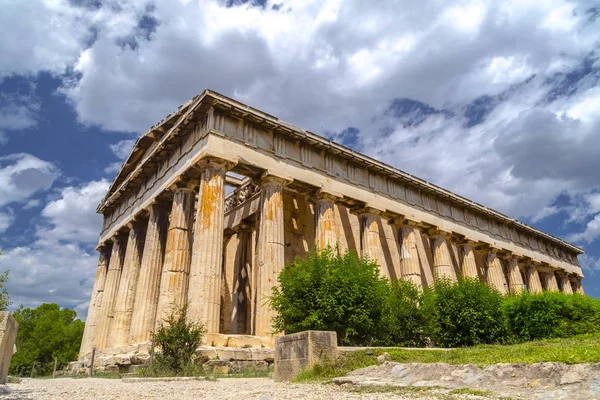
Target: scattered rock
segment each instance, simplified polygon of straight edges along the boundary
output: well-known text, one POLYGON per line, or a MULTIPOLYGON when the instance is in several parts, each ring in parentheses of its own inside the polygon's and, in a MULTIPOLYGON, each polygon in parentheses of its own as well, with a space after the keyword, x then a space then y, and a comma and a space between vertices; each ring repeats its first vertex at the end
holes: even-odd
POLYGON ((376 358, 378 363, 382 363, 388 361, 392 360, 391 359, 390 355, 386 352, 385 352, 376 358))

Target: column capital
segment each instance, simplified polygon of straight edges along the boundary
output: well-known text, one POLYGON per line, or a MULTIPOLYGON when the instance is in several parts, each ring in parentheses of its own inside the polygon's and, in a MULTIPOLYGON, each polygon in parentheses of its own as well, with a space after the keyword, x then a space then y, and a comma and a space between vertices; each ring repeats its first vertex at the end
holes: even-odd
POLYGON ((134 217, 133 219, 129 221, 126 225, 130 230, 134 229, 138 229, 142 228, 144 223, 142 219, 139 217, 134 217))
POLYGON ((445 231, 437 227, 435 227, 427 230, 425 233, 428 237, 432 238, 436 238, 443 237, 447 239, 449 239, 453 237, 453 233, 451 232, 445 231))
POLYGON ((128 236, 128 234, 121 230, 119 230, 112 235, 109 240, 111 243, 112 244, 126 240, 128 236))
POLYGON ((339 198, 344 196, 341 194, 335 194, 331 192, 325 191, 321 188, 322 189, 318 189, 311 197, 311 200, 316 203, 323 202, 328 202, 335 203, 339 198))
POLYGON ((171 203, 164 200, 165 199, 154 198, 151 202, 146 208, 145 206, 145 211, 146 211, 151 215, 159 211, 159 210, 168 211, 171 204, 171 203))
POLYGON ((569 278, 569 274, 568 271, 561 269, 557 269, 559 270, 555 270, 555 274, 560 277, 569 278))
POLYGON ((109 239, 108 241, 99 243, 96 247, 95 250, 101 253, 105 254, 110 253, 112 246, 113 242, 109 239))
POLYGON ((367 206, 356 208, 351 210, 352 213, 360 216, 361 215, 366 215, 368 214, 380 216, 384 213, 384 211, 376 208, 371 207, 367 206))
POLYGON ((166 190, 174 192, 183 191, 187 191, 191 192, 196 193, 199 186, 199 182, 198 179, 190 178, 182 176, 179 176, 166 190))
POLYGON ((225 172, 226 172, 232 168, 237 164, 237 160, 223 158, 209 155, 202 158, 197 162, 197 167, 198 165, 201 169, 210 168, 215 168, 220 169, 225 172))
POLYGON ((259 183, 261 187, 267 185, 275 185, 283 187, 289 184, 293 181, 293 178, 290 176, 269 170, 267 170, 261 174, 260 178, 259 183))
POLYGON ((235 233, 246 232, 251 231, 252 227, 253 228, 252 224, 246 223, 242 223, 232 228, 235 233))

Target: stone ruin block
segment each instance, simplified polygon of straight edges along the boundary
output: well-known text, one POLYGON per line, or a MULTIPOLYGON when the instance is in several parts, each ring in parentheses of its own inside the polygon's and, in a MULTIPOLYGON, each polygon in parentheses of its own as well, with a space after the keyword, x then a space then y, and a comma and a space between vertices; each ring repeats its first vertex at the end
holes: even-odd
POLYGON ((18 324, 14 318, 9 312, 4 311, 0 313, 0 384, 6 384, 7 380, 8 372, 14 348, 18 328, 18 324))
POLYGON ((338 357, 337 340, 337 336, 336 332, 322 331, 305 331, 275 338, 275 353, 274 380, 278 382, 291 381, 300 372, 326 360, 332 360, 338 357))

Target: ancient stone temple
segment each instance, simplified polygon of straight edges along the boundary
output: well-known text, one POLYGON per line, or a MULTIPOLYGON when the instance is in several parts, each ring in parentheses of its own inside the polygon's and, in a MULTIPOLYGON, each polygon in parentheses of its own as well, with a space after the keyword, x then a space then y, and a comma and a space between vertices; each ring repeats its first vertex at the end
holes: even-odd
POLYGON ((317 246, 337 245, 340 251, 350 250, 377 261, 383 275, 391 279, 406 279, 424 288, 442 276, 454 280, 462 276, 477 278, 503 293, 551 290, 582 293, 582 272, 576 257, 584 252, 579 248, 476 203, 222 95, 206 90, 171 114, 138 139, 130 155, 96 211, 105 215, 99 243, 99 259, 80 356, 87 357, 93 348, 100 350, 147 342, 158 325, 173 310, 187 305, 189 319, 204 322, 208 334, 254 335, 268 338, 273 312, 265 301, 285 263, 317 246))

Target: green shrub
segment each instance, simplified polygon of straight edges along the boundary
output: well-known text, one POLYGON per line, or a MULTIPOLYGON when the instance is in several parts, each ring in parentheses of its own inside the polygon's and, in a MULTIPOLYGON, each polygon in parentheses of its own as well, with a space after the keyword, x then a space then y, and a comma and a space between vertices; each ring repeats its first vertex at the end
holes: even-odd
POLYGON ((446 347, 468 346, 478 344, 495 343, 505 335, 506 330, 501 305, 503 299, 500 293, 492 289, 477 280, 466 278, 455 282, 440 280, 424 291, 422 309, 426 319, 426 330, 433 342, 439 346, 446 347))
POLYGON ((600 332, 600 300, 595 299, 582 295, 575 294, 571 295, 558 292, 546 292, 539 294, 530 294, 526 292, 521 295, 506 298, 503 303, 503 311, 505 315, 509 332, 521 341, 526 341, 539 339, 571 336, 579 334, 600 332))
POLYGON ((351 251, 339 256, 334 249, 329 248, 324 250, 310 252, 304 259, 297 258, 294 262, 285 266, 278 279, 281 286, 273 288, 270 304, 278 312, 272 323, 275 331, 289 334, 306 330, 327 330, 337 332, 339 345, 368 345, 374 342, 385 305, 386 296, 388 292, 387 281, 379 276, 379 269, 376 263, 365 258, 359 258, 351 251))
POLYGON ((389 283, 384 305, 384 310, 377 331, 377 335, 373 343, 382 346, 420 347, 426 345, 425 324, 425 318, 421 305, 421 291, 415 285, 408 281, 398 280, 394 280, 389 283))
POLYGON ((201 324, 187 321, 187 309, 183 308, 170 314, 160 325, 155 334, 155 344, 161 350, 157 354, 150 369, 153 375, 189 375, 191 371, 196 371, 199 366, 194 363, 194 354, 197 348, 201 343, 205 330, 201 324))

